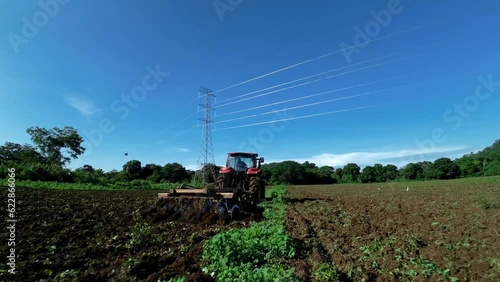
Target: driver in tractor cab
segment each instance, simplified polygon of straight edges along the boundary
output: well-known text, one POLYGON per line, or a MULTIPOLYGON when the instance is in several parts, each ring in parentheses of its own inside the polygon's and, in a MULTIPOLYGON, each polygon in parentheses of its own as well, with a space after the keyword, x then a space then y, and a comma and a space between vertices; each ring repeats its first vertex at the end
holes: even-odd
POLYGON ((237 167, 236 165, 237 170, 244 170, 246 171, 248 167, 247 166, 245 162, 244 162, 239 158, 237 158, 237 167))

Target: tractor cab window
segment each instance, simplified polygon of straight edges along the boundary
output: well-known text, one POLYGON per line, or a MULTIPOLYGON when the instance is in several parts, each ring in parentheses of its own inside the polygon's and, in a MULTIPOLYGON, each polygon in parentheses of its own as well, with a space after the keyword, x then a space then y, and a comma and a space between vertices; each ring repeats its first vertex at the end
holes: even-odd
POLYGON ((240 156, 229 156, 227 162, 226 166, 240 171, 245 170, 249 168, 254 167, 253 159, 248 157, 240 156))

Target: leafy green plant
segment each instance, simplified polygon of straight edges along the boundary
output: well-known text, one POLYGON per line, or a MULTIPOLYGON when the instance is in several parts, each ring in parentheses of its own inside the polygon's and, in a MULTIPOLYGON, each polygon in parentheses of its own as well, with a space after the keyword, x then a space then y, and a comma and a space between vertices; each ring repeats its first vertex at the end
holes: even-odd
POLYGON ((313 276, 316 280, 321 282, 326 281, 324 282, 328 281, 333 282, 340 281, 337 271, 335 267, 325 263, 322 263, 316 270, 313 275, 313 276))
POLYGON ((287 235, 284 229, 283 220, 286 208, 285 199, 286 187, 276 187, 271 194, 273 200, 263 205, 265 209, 264 214, 265 220, 254 224, 248 228, 232 230, 217 234, 205 243, 202 258, 203 272, 220 281, 296 281, 294 274, 294 269, 284 267, 280 265, 283 258, 290 258, 296 255, 292 240, 287 235))
POLYGON ((482 199, 480 202, 481 205, 483 209, 499 209, 500 207, 500 205, 494 202, 487 199, 482 199))
POLYGON ((80 273, 80 271, 79 270, 69 269, 57 274, 54 278, 53 282, 54 281, 56 282, 61 281, 78 281, 78 279, 77 279, 80 273))
POLYGON ((499 270, 500 270, 500 259, 496 258, 492 258, 488 261, 490 262, 490 266, 495 268, 499 270))
POLYGON ((134 219, 136 222, 132 227, 130 232, 128 234, 130 238, 127 243, 127 247, 131 249, 136 250, 147 247, 153 244, 158 241, 157 235, 153 233, 151 227, 148 223, 144 222, 143 221, 138 210, 134 214, 134 219))
POLYGON ((168 281, 166 280, 162 281, 158 280, 158 282, 183 282, 185 281, 185 277, 179 276, 175 277, 174 277, 168 280, 168 281))

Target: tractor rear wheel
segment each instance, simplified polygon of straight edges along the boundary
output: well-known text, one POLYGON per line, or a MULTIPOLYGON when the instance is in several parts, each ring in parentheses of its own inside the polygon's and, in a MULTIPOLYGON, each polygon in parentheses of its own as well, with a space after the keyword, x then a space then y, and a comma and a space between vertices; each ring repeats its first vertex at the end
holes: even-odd
POLYGON ((259 203, 261 198, 262 188, 261 190, 261 185, 262 181, 260 176, 255 176, 257 177, 252 177, 250 180, 249 187, 249 191, 251 191, 254 196, 254 200, 255 204, 259 203))
POLYGON ((229 174, 222 174, 222 173, 218 175, 216 183, 217 183, 217 188, 221 189, 228 188, 230 184, 231 179, 229 174))

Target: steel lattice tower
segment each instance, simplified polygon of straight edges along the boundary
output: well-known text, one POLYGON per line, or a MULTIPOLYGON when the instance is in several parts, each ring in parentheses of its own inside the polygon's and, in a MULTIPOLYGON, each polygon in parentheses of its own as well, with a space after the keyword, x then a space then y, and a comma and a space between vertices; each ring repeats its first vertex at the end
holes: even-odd
POLYGON ((207 165, 211 164, 215 165, 212 140, 212 125, 213 121, 211 117, 211 112, 216 109, 212 105, 212 97, 216 98, 213 91, 209 89, 201 86, 197 97, 204 97, 204 103, 199 105, 199 111, 205 112, 203 117, 198 120, 202 122, 202 138, 198 162, 198 169, 201 173, 202 181, 204 185, 207 178, 207 174, 211 173, 211 171, 204 169, 207 165))

